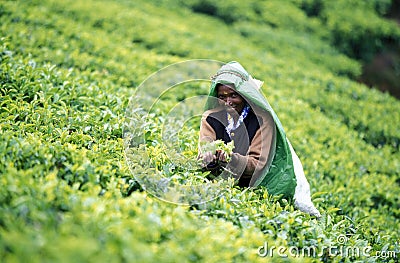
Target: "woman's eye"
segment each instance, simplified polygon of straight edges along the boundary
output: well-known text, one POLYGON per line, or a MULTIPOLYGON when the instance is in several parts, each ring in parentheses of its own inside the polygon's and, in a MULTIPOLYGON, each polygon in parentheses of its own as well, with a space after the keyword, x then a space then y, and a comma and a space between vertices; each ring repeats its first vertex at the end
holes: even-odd
POLYGON ((236 98, 237 96, 237 94, 232 94, 231 96, 232 98, 236 98))

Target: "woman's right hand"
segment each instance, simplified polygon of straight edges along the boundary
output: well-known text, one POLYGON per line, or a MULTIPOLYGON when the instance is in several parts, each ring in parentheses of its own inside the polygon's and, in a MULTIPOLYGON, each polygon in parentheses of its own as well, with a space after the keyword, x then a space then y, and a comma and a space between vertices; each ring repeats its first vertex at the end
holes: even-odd
POLYGON ((203 161, 203 164, 206 166, 211 163, 215 161, 217 159, 215 155, 210 151, 211 152, 206 152, 201 156, 203 161))
POLYGON ((207 152, 202 155, 203 162, 206 166, 207 165, 211 163, 218 162, 226 162, 226 156, 225 152, 221 150, 217 150, 215 154, 211 152, 207 152))

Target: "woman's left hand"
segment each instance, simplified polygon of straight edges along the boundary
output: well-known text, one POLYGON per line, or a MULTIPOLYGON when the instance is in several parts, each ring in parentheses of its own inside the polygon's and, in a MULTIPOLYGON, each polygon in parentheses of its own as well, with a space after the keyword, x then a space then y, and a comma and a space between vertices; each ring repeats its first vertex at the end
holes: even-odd
POLYGON ((217 150, 216 153, 216 160, 223 162, 226 162, 226 154, 225 152, 221 150, 217 150))

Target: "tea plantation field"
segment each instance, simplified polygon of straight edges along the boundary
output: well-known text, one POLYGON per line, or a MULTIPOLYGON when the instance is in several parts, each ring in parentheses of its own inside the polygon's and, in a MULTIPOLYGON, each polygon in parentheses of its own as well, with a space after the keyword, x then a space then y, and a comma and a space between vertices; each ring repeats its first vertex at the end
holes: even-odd
POLYGON ((398 262, 400 227, 400 102, 389 95, 367 87, 353 80, 362 73, 359 59, 365 59, 378 49, 382 41, 400 42, 400 28, 382 17, 392 1, 297 0, 273 1, 191 1, 171 0, 130 1, 93 0, 79 1, 32 0, 32 1, 0 1, 0 262, 355 262, 398 262), (171 79, 158 79, 142 93, 144 101, 159 98, 148 118, 138 118, 140 103, 130 99, 149 76, 169 65, 193 59, 220 61, 238 61, 255 77, 265 81, 262 91, 279 117, 292 144, 301 159, 311 187, 312 199, 323 216, 318 219, 296 210, 290 201, 269 195, 265 188, 241 189, 228 181, 220 185, 221 195, 205 203, 188 205, 162 201, 143 189, 136 179, 138 175, 157 185, 158 181, 150 178, 167 178, 185 186, 198 183, 204 178, 202 172, 187 168, 197 155, 198 120, 173 119, 173 124, 182 128, 174 146, 161 135, 171 118, 187 114, 181 101, 209 94, 207 81, 183 84, 163 94, 157 93, 171 79), (144 135, 132 152, 125 152, 124 131, 127 125, 139 130, 144 135))

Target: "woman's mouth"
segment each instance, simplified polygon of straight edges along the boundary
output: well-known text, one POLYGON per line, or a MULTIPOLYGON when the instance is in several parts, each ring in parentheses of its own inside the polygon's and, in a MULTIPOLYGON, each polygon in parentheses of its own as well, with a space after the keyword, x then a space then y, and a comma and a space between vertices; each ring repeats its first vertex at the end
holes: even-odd
POLYGON ((231 114, 237 114, 237 108, 235 104, 234 106, 232 105, 230 106, 226 106, 227 113, 228 112, 231 114))

